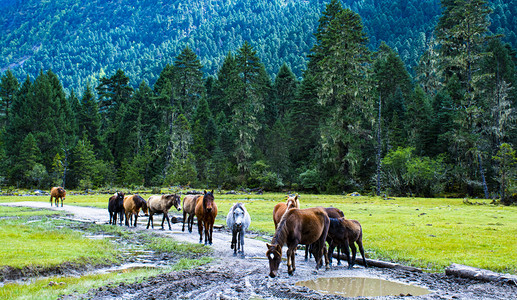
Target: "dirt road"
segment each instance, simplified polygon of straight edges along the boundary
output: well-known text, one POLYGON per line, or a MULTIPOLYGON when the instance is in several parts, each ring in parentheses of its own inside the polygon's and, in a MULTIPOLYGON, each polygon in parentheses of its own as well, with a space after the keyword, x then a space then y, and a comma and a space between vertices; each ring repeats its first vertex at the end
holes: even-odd
MULTIPOLYGON (((281 299, 288 298, 321 299, 340 299, 344 297, 327 295, 294 284, 299 281, 330 277, 363 277, 384 279, 429 288, 430 294, 414 297, 410 299, 517 299, 517 287, 508 284, 488 283, 452 277, 441 274, 417 273, 399 270, 374 268, 365 268, 358 266, 351 270, 346 269, 346 263, 341 266, 334 266, 329 270, 321 270, 314 275, 315 261, 304 262, 302 250, 297 252, 297 268, 294 276, 288 276, 285 263, 281 263, 278 278, 270 278, 268 261, 265 255, 265 242, 258 238, 271 238, 249 234, 245 241, 246 258, 234 257, 230 245, 231 235, 226 229, 214 230, 213 245, 215 261, 207 265, 186 271, 163 274, 149 279, 142 283, 124 284, 114 287, 103 287, 91 290, 85 295, 67 295, 63 299, 161 299, 167 298, 178 299, 281 299)), ((109 217, 106 209, 91 208, 66 205, 56 208, 44 202, 20 202, 7 204, 17 206, 25 206, 66 211, 74 215, 74 219, 101 224, 108 223, 109 217)), ((172 224, 172 230, 160 230, 161 216, 156 216, 155 221, 155 230, 148 229, 156 234, 168 236, 178 241, 197 243, 200 238, 195 224, 193 233, 181 232, 181 223, 172 224)), ((128 230, 146 230, 147 217, 141 217, 137 228, 128 230)), ((403 296, 387 296, 375 299, 393 299, 403 296)), ((176 217, 181 215, 177 212, 172 212, 176 217)))

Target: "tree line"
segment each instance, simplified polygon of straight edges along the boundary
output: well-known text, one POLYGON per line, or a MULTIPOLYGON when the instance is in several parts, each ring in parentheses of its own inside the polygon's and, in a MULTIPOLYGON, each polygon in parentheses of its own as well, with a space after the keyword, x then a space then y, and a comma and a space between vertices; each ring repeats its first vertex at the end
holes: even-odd
POLYGON ((441 195, 499 197, 507 204, 515 200, 515 111, 516 51, 499 36, 489 32, 491 10, 486 1, 441 1, 443 12, 412 77, 400 54, 383 42, 374 52, 368 47, 369 39, 360 16, 336 0, 332 0, 321 14, 314 35, 315 39, 301 81, 295 76, 288 64, 283 64, 272 79, 253 45, 245 41, 237 50, 228 52, 214 76, 207 76, 195 51, 188 46, 163 68, 152 87, 144 79, 136 89, 121 68, 109 76, 100 77, 96 86, 86 85, 82 94, 66 93, 58 77, 50 70, 19 82, 11 71, 5 72, 0 81, 1 114, 1 180, 4 185, 45 188, 55 183, 77 188, 189 185, 217 187, 227 189, 241 187, 333 193, 356 191, 404 196, 437 196, 441 195))

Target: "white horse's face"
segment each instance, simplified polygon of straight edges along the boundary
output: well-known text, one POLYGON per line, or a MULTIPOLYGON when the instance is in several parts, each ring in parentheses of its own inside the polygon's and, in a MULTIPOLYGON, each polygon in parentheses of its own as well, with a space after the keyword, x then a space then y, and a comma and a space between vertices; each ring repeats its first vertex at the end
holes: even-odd
POLYGON ((233 217, 235 226, 239 229, 241 228, 244 222, 244 219, 245 215, 244 210, 240 207, 236 207, 233 211, 233 217))

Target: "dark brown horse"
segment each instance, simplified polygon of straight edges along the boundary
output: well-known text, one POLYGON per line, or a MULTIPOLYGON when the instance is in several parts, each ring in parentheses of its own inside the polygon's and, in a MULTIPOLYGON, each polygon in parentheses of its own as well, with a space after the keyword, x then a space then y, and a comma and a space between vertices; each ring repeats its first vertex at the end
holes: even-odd
POLYGON ((185 222, 187 222, 187 225, 189 233, 192 233, 193 221, 194 223, 195 210, 197 202, 201 199, 203 195, 186 195, 183 201, 183 222, 182 231, 186 230, 185 229, 185 222), (188 219, 187 217, 188 214, 188 219))
POLYGON ((195 210, 195 214, 197 218, 198 222, 198 229, 200 237, 199 243, 202 243, 203 233, 203 228, 204 230, 205 241, 204 244, 207 245, 212 245, 212 241, 213 225, 215 221, 217 214, 217 206, 214 201, 213 190, 208 192, 204 191, 204 194, 201 199, 197 202, 195 210))
POLYGON ((141 209, 147 217, 148 213, 148 209, 146 201, 142 197, 137 194, 124 197, 124 203, 123 203, 125 214, 125 223, 128 228, 132 222, 135 228, 137 225, 137 220, 140 209, 141 209), (132 220, 134 214, 135 217, 134 224, 132 220))
POLYGON ((294 196, 288 196, 286 202, 282 202, 275 205, 273 212, 273 219, 275 226, 276 230, 277 226, 285 212, 290 209, 295 208, 300 208, 300 204, 299 202, 298 195, 294 196))
POLYGON ((59 186, 60 187, 52 187, 51 189, 50 196, 51 194, 50 201, 52 207, 53 198, 55 198, 55 203, 56 207, 58 207, 59 199, 61 199, 61 207, 63 207, 63 201, 64 201, 66 196, 66 192, 65 189, 59 186))
POLYGON ((316 208, 298 209, 291 209, 286 212, 279 223, 272 240, 271 244, 267 244, 267 249, 266 256, 268 257, 270 269, 269 277, 275 277, 277 274, 282 255, 282 246, 288 245, 287 256, 288 275, 292 275, 295 270, 295 254, 298 244, 312 245, 311 249, 316 260, 316 273, 319 268, 323 256, 325 256, 325 263, 328 268, 328 258, 326 254, 325 242, 330 222, 326 212, 321 206, 316 208))
POLYGON ((109 198, 108 209, 110 215, 110 219, 109 224, 116 225, 117 219, 117 214, 120 218, 119 222, 121 226, 122 225, 124 210, 123 201, 124 203, 124 198, 125 194, 122 192, 117 192, 109 198))
POLYGON ((170 220, 168 214, 168 212, 173 205, 179 211, 181 211, 181 199, 179 195, 175 194, 169 194, 165 195, 155 196, 150 196, 147 201, 147 204, 149 212, 149 217, 147 225, 147 230, 150 224, 154 229, 153 220, 153 215, 163 213, 163 217, 161 225, 163 231, 164 227, 164 222, 166 218, 168 222, 169 230, 171 230, 170 220))
POLYGON ((330 219, 330 226, 332 229, 332 234, 329 228, 329 236, 331 236, 334 245, 341 246, 343 250, 347 256, 348 264, 348 268, 351 269, 355 263, 356 255, 357 250, 355 244, 359 245, 359 249, 363 259, 364 266, 367 267, 366 259, 362 242, 362 228, 360 224, 357 220, 348 220, 343 217, 336 219, 330 219), (353 249, 352 250, 352 258, 350 257, 350 253, 349 248, 353 249))

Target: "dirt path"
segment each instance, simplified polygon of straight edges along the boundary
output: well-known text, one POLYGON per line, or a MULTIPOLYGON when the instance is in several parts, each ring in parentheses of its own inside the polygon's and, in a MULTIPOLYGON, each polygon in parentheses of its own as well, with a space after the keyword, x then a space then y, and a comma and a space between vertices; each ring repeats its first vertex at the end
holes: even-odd
MULTIPOLYGON (((245 241, 246 258, 234 257, 230 245, 231 236, 227 230, 214 230, 213 242, 214 256, 216 260, 212 263, 192 270, 163 274, 149 279, 142 283, 124 284, 114 287, 103 287, 91 290, 86 295, 70 295, 62 298, 67 299, 152 299, 156 298, 191 299, 270 299, 298 298, 311 299, 342 299, 342 297, 326 295, 295 285, 296 282, 324 277, 361 277, 376 278, 416 285, 430 289, 431 293, 424 296, 412 297, 412 299, 517 299, 517 287, 506 284, 478 282, 479 281, 449 277, 444 274, 417 273, 399 270, 356 267, 350 271, 344 266, 335 266, 328 270, 320 270, 318 274, 314 274, 315 261, 303 262, 303 251, 298 251, 296 260, 297 268, 294 276, 287 276, 285 262, 280 265, 279 276, 273 279, 268 277, 269 267, 265 252, 265 242, 258 239, 256 234, 249 234, 245 241)), ((74 219, 101 224, 108 224, 109 216, 106 209, 91 208, 66 205, 56 208, 44 202, 18 202, 1 205, 25 206, 66 211, 74 215, 74 219)), ((148 230, 160 235, 168 236, 178 241, 197 243, 200 238, 195 225, 193 233, 181 232, 181 223, 172 224, 172 230, 160 230, 161 216, 155 216, 155 229, 148 230)), ((147 217, 141 217, 137 228, 128 230, 146 230, 147 217)), ((390 296, 375 299, 393 299, 398 297, 390 296)), ((173 212, 178 218, 180 213, 173 212)))

